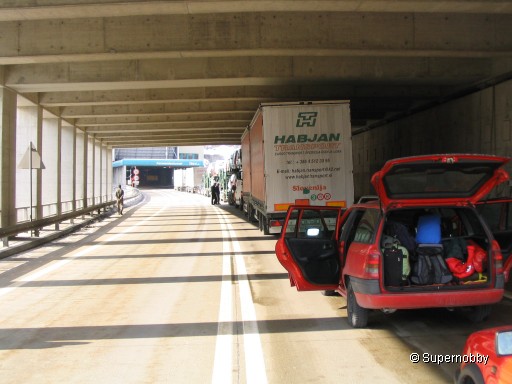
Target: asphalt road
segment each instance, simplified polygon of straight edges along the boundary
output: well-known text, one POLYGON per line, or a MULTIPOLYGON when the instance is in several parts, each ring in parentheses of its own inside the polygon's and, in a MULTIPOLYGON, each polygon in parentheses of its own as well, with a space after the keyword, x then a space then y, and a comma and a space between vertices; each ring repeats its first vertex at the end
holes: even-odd
POLYGON ((512 301, 506 300, 495 306, 491 319, 481 324, 470 324, 462 315, 444 310, 399 311, 391 315, 372 313, 368 329, 351 329, 346 322, 346 303, 343 298, 322 296, 319 292, 300 293, 290 286, 285 272, 274 255, 275 236, 265 236, 243 218, 238 210, 226 205, 214 206, 203 196, 164 190, 147 190, 143 203, 58 241, 28 252, 0 260, 0 383, 276 383, 450 383, 457 364, 411 363, 411 352, 426 356, 459 354, 467 336, 474 330, 510 323, 512 318, 512 301))

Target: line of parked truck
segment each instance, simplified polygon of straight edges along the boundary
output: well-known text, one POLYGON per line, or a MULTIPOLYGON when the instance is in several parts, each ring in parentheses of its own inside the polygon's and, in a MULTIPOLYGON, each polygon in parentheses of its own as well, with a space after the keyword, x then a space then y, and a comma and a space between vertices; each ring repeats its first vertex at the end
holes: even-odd
POLYGON ((354 192, 352 172, 352 147, 349 103, 345 101, 330 101, 326 102, 308 102, 269 104, 261 104, 241 139, 241 149, 235 152, 230 159, 228 201, 243 210, 251 221, 257 221, 261 230, 266 234, 276 234, 280 233, 288 207, 295 204, 307 204, 347 208, 354 201, 354 192))

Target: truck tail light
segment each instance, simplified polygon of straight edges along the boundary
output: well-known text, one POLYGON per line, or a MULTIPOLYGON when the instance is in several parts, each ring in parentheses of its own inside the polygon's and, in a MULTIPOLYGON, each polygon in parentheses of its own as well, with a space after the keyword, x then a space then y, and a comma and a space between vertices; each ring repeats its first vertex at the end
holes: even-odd
POLYGON ((365 274, 365 278, 372 279, 379 279, 380 262, 381 254, 373 245, 369 250, 369 251, 366 257, 365 264, 364 272, 365 274))
POLYGON ((278 220, 270 220, 270 227, 282 227, 283 225, 282 221, 278 220))

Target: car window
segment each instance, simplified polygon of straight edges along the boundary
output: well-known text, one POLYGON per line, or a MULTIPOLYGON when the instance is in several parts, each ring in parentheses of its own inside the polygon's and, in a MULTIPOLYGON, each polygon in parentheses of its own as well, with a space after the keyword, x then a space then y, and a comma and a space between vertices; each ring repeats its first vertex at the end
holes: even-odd
POLYGON ((512 230, 512 206, 511 202, 498 202, 496 203, 483 203, 478 205, 477 208, 480 213, 484 219, 487 223, 492 232, 507 231, 512 230))
POLYGON ((369 244, 373 242, 375 233, 377 229, 379 221, 380 215, 379 210, 375 209, 366 209, 362 215, 356 227, 353 240, 355 242, 369 244))
POLYGON ((502 332, 498 333, 497 338, 497 349, 498 355, 503 356, 508 356, 512 355, 512 331, 504 331, 506 332, 502 332))
POLYGON ((309 238, 324 239, 331 239, 335 230, 338 214, 338 210, 311 209, 297 210, 292 211, 286 229, 285 237, 309 238))

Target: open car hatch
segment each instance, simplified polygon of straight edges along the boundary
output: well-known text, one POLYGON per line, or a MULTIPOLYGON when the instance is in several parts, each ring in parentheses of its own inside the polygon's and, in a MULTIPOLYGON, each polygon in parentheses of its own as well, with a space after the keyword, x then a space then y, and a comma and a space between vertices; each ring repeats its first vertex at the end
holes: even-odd
POLYGON ((429 155, 409 157, 391 160, 385 163, 382 169, 374 174, 371 181, 383 205, 402 205, 441 204, 445 203, 450 204, 470 203, 475 204, 484 197, 497 185, 509 179, 509 174, 502 168, 511 158, 486 155, 462 154, 448 155, 429 155))

